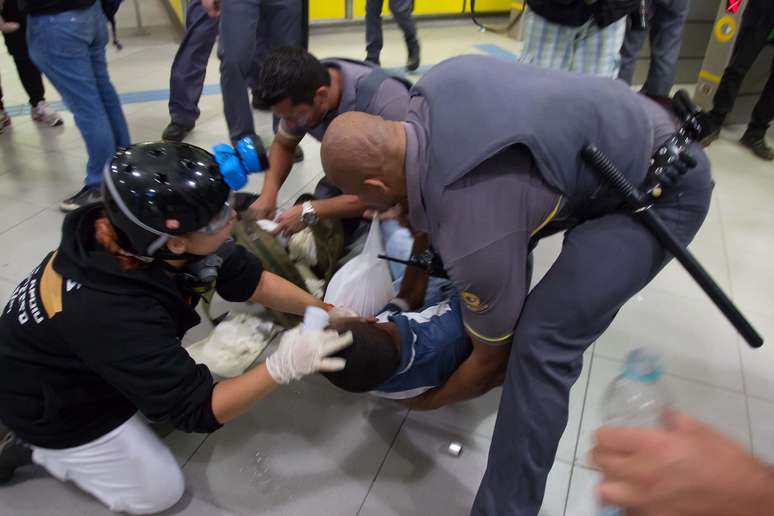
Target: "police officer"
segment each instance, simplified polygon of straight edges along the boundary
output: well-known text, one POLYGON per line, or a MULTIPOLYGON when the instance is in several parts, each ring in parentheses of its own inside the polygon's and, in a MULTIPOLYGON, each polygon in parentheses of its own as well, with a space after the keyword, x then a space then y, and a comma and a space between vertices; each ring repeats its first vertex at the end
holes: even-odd
MULTIPOLYGON (((404 120, 409 99, 408 90, 409 84, 401 79, 390 76, 377 67, 367 63, 344 59, 326 59, 321 62, 306 50, 298 48, 284 48, 273 51, 265 60, 258 84, 258 93, 280 119, 279 127, 269 152, 269 165, 260 197, 252 207, 253 215, 258 218, 271 218, 275 215, 278 192, 291 170, 294 150, 307 134, 320 141, 330 124, 339 114, 355 110, 374 114, 388 120, 404 120)), ((345 195, 328 181, 322 180, 315 193, 318 199, 294 206, 281 214, 278 219, 279 231, 292 234, 321 219, 345 219, 345 233, 351 238, 366 207, 355 196, 345 195)))
MULTIPOLYGON (((676 129, 674 119, 660 106, 628 89, 624 83, 525 65, 514 65, 483 56, 460 56, 437 65, 414 86, 405 124, 352 112, 335 119, 323 140, 321 153, 324 171, 335 184, 374 208, 385 209, 400 202, 406 208, 413 229, 428 233, 463 301, 463 321, 475 349, 444 386, 431 390, 410 405, 425 410, 476 397, 502 382, 503 390, 487 468, 473 508, 473 514, 536 516, 541 505, 546 479, 567 421, 569 391, 581 372, 583 353, 610 324, 620 307, 655 276, 670 257, 654 237, 623 208, 617 198, 602 184, 599 176, 583 164, 580 153, 585 144, 595 144, 636 186, 645 183, 651 155, 676 129), (529 294, 528 253, 532 242, 557 229, 567 229, 562 250, 554 265, 529 294)), ((697 166, 655 204, 653 208, 683 243, 689 243, 701 225, 708 209, 712 186, 708 162, 699 145, 691 144, 697 166)))
POLYGON ((230 192, 212 156, 200 148, 178 143, 146 143, 117 152, 104 173, 104 202, 82 208, 65 218, 61 244, 16 288, 0 319, 0 418, 16 435, 17 440, 1 439, 5 478, 13 467, 31 459, 60 480, 70 480, 115 511, 142 514, 159 512, 173 505, 184 492, 183 474, 170 452, 147 426, 145 420, 166 421, 186 432, 212 432, 241 414, 280 385, 321 370, 343 369, 342 361, 325 358, 349 343, 334 332, 286 333, 278 349, 266 361, 242 375, 215 384, 207 367, 195 363, 181 346, 181 337, 200 320, 194 309, 201 291, 216 274, 215 287, 223 298, 233 301, 252 300, 280 311, 301 314, 307 306, 322 306, 320 301, 286 281, 263 270, 260 261, 228 241, 235 213, 231 207, 230 192))

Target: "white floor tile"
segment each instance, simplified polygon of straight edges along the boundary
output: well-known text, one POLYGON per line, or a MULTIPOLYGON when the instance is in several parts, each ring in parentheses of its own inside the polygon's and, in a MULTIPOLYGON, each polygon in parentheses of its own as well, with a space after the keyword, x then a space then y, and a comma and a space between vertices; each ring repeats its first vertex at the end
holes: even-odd
POLYGON ((62 214, 52 210, 43 210, 43 211, 0 235, 0 268, 0 277, 13 283, 17 283, 33 271, 49 252, 56 249, 61 239, 62 214))
POLYGON ((622 361, 634 349, 644 347, 657 351, 662 357, 665 371, 675 375, 742 392, 743 386, 736 333, 720 312, 708 298, 700 299, 684 298, 655 289, 647 288, 623 306, 610 328, 597 340, 595 355, 622 361))
POLYGON ((752 440, 753 450, 756 457, 770 464, 774 464, 774 403, 754 398, 748 398, 750 413, 752 440))
POLYGON ((596 471, 577 465, 573 469, 567 501, 565 516, 597 516, 599 511, 599 507, 595 497, 595 487, 600 480, 600 476, 596 471))
POLYGON ((739 338, 739 345, 741 352, 746 391, 748 395, 774 401, 774 376, 772 372, 774 368, 774 318, 764 313, 748 311, 745 314, 755 328, 764 338, 764 345, 758 349, 751 348, 739 338))

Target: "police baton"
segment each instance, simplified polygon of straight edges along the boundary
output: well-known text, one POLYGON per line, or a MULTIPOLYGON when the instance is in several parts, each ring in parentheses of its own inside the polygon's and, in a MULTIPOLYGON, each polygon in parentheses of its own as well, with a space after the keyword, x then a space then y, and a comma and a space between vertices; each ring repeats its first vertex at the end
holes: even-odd
POLYGON ((700 286, 751 347, 757 348, 763 345, 763 339, 682 242, 677 239, 659 216, 650 207, 646 202, 647 198, 626 178, 604 154, 593 145, 586 145, 580 154, 614 189, 622 198, 626 205, 634 210, 635 217, 647 227, 664 247, 678 260, 691 276, 700 286))

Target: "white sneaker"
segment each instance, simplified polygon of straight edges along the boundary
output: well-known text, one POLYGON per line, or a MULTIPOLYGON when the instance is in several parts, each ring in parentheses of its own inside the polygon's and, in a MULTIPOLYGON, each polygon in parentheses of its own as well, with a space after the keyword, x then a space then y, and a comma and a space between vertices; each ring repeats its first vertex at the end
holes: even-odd
POLYGON ((11 119, 10 117, 4 110, 0 109, 0 134, 4 133, 5 128, 11 125, 11 119))
POLYGON ((63 125, 64 121, 58 114, 49 108, 45 101, 40 101, 36 106, 31 109, 31 117, 34 121, 46 124, 50 127, 55 127, 63 125))

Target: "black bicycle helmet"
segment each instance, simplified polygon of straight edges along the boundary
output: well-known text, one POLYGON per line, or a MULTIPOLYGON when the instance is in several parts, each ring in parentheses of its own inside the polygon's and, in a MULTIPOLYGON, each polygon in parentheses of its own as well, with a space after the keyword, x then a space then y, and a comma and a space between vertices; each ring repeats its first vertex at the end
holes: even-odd
POLYGON ((119 234, 119 243, 127 251, 139 256, 152 257, 163 257, 168 253, 164 245, 171 236, 185 234, 205 228, 217 217, 230 209, 228 204, 230 190, 223 178, 213 155, 202 149, 185 143, 165 142, 148 142, 134 145, 116 152, 104 170, 103 192, 105 209, 109 219, 119 234))

